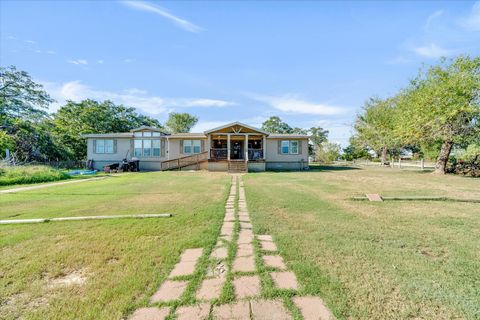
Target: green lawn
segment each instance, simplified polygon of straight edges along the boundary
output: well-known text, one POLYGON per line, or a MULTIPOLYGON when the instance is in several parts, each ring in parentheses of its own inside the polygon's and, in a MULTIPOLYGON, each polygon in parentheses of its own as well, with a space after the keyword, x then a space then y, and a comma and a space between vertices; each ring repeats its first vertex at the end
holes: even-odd
POLYGON ((437 177, 427 173, 394 170, 387 168, 374 168, 359 170, 337 167, 326 167, 309 172, 293 172, 249 174, 245 177, 246 194, 255 233, 273 234, 288 266, 294 270, 303 286, 302 293, 320 295, 339 319, 480 319, 480 204, 447 202, 396 201, 377 203, 350 200, 351 196, 367 193, 379 193, 383 195, 434 195, 480 199, 480 179, 463 178, 454 176, 437 177))
POLYGON ((206 256, 216 242, 224 212, 224 205, 231 179, 227 174, 198 172, 162 173, 157 172, 119 175, 101 180, 35 190, 14 194, 0 194, 0 219, 66 216, 153 213, 173 212, 174 218, 60 222, 26 225, 0 225, 0 319, 119 319, 128 315, 138 307, 144 305, 168 274, 185 248, 204 247, 206 256), (57 282, 66 276, 85 281, 83 285, 63 286, 57 282))
MULTIPOLYGON (((300 294, 312 294, 321 296, 339 319, 480 319, 480 205, 472 203, 421 201, 394 201, 379 203, 350 200, 352 196, 367 193, 378 193, 389 196, 402 195, 432 195, 480 199, 480 180, 453 176, 434 176, 428 173, 377 168, 360 170, 338 167, 325 167, 307 172, 251 173, 244 177, 248 205, 255 233, 273 235, 287 264, 297 275, 302 288, 300 294)), ((153 172, 115 175, 101 180, 35 190, 12 194, 0 194, 0 219, 12 219, 66 216, 153 213, 174 213, 174 218, 60 222, 26 225, 0 225, 0 319, 119 319, 128 317, 136 308, 144 305, 168 274, 185 248, 204 247, 203 265, 216 242, 224 212, 231 177, 223 173, 195 172, 153 172), (83 285, 61 286, 58 281, 73 277, 84 279, 83 285)), ((257 263, 264 288, 264 297, 283 297, 274 288, 265 268, 257 263)), ((181 304, 190 304, 202 277, 201 271, 194 275, 181 304)), ((231 285, 223 289, 221 303, 234 299, 231 285)), ((227 265, 231 265, 236 248, 232 244, 227 265)))

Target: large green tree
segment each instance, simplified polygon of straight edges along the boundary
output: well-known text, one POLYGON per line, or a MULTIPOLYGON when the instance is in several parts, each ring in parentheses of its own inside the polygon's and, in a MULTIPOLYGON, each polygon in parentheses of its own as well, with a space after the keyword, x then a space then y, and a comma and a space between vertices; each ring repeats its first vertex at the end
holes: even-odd
POLYGON ((165 124, 168 130, 172 133, 185 133, 190 131, 193 126, 198 122, 198 117, 191 115, 188 113, 181 113, 171 112, 167 121, 165 124))
POLYGON ((43 88, 41 84, 35 83, 27 72, 18 70, 13 66, 5 68, 0 67, 0 119, 3 123, 8 122, 9 119, 18 118, 25 120, 39 120, 47 115, 46 110, 48 106, 53 100, 43 88))
POLYGON ((356 141, 366 147, 371 149, 381 155, 381 161, 383 165, 387 164, 387 159, 388 151, 399 146, 399 141, 395 133, 395 126, 396 128, 395 118, 397 109, 396 106, 395 99, 387 99, 371 98, 364 105, 362 113, 357 116, 354 126, 356 141))
POLYGON ((155 119, 137 113, 134 108, 117 105, 110 101, 99 102, 90 99, 79 102, 68 101, 66 105, 61 107, 57 112, 53 114, 52 126, 52 130, 56 138, 67 150, 70 158, 78 160, 84 159, 86 155, 86 148, 85 139, 80 136, 81 134, 96 133, 123 132, 142 126, 150 126, 162 128, 161 124, 155 119))
POLYGON ((440 143, 441 147, 436 162, 435 173, 444 174, 450 153, 454 144, 463 143, 467 140, 471 140, 473 135, 478 135, 478 124, 480 120, 480 57, 472 58, 465 56, 460 56, 454 59, 443 59, 438 65, 432 66, 420 71, 418 75, 399 97, 398 112, 399 121, 396 129, 406 142, 417 144, 421 143, 428 144, 440 143))
MULTIPOLYGON (((273 116, 268 119, 262 123, 262 130, 271 133, 286 134, 293 133, 294 129, 289 125, 285 122, 280 119, 281 118, 277 116, 273 116)), ((300 129, 296 127, 297 131, 300 129)))

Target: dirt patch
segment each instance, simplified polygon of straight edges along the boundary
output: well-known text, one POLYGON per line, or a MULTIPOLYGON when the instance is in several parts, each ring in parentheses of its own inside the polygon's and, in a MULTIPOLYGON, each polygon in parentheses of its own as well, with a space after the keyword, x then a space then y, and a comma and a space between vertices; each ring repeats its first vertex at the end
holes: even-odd
POLYGON ((51 279, 48 280, 47 286, 49 289, 53 289, 65 287, 76 286, 80 286, 84 285, 87 279, 86 273, 82 270, 76 270, 74 271, 69 273, 63 276, 51 279))

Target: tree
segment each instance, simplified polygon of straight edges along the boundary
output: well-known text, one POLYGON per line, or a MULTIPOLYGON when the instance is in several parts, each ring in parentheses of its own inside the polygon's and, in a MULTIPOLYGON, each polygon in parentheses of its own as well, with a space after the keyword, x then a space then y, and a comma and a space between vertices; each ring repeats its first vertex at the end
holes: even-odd
POLYGON ((6 68, 0 67, 0 119, 4 125, 12 118, 21 118, 24 120, 37 120, 46 116, 46 109, 53 100, 43 89, 43 86, 33 81, 27 72, 18 70, 13 66, 6 68))
POLYGON ((198 117, 191 115, 187 113, 181 113, 171 112, 168 119, 166 123, 166 127, 168 128, 171 133, 185 133, 190 131, 193 126, 198 122, 198 117))
MULTIPOLYGON (((272 133, 286 134, 293 133, 294 129, 284 122, 277 116, 273 116, 263 122, 262 126, 262 130, 267 132, 272 133)), ((303 129, 295 128, 296 129, 302 130, 303 129)))
POLYGON ((384 99, 372 98, 365 103, 362 113, 358 115, 354 125, 355 135, 358 142, 362 143, 364 147, 368 147, 380 154, 381 154, 381 163, 386 166, 387 162, 387 156, 389 149, 393 149, 399 145, 398 139, 395 134, 396 123, 395 122, 396 108, 395 99, 384 99))
POLYGON ((320 147, 316 149, 316 156, 317 160, 326 163, 330 163, 334 161, 340 156, 340 152, 341 148, 339 144, 327 142, 325 142, 320 145, 320 147))
POLYGON ((398 105, 400 120, 397 130, 402 137, 408 142, 417 143, 441 143, 440 151, 437 157, 435 168, 435 173, 444 174, 450 153, 454 143, 460 143, 472 137, 477 131, 480 118, 480 57, 472 58, 464 55, 450 60, 442 59, 439 65, 430 67, 425 70, 421 70, 416 78, 412 80, 410 86, 401 93, 398 105))
POLYGON ((98 102, 90 99, 79 102, 68 101, 66 105, 61 107, 53 116, 52 125, 51 129, 56 139, 66 148, 69 158, 77 160, 84 159, 86 155, 86 148, 85 139, 81 137, 81 134, 96 133, 125 132, 143 126, 162 127, 158 120, 136 113, 135 109, 121 105, 116 105, 110 101, 98 102))

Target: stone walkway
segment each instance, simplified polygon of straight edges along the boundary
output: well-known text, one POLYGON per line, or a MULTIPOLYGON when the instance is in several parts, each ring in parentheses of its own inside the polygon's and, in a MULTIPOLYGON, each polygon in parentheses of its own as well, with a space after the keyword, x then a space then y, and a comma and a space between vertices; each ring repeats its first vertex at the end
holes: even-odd
POLYGON ((247 207, 245 192, 241 175, 233 175, 230 193, 226 203, 224 220, 216 246, 212 251, 209 258, 210 266, 204 272, 204 276, 195 293, 197 304, 188 306, 181 306, 176 308, 164 305, 172 305, 184 295, 189 284, 189 279, 196 271, 197 265, 204 252, 202 248, 186 249, 166 280, 162 283, 157 291, 150 299, 150 306, 138 309, 131 316, 130 320, 162 320, 169 316, 176 319, 198 320, 203 319, 238 319, 281 320, 293 319, 292 310, 285 305, 281 299, 262 299, 262 283, 256 263, 261 263, 267 268, 269 276, 276 289, 291 292, 295 295, 291 300, 291 304, 305 320, 319 320, 336 319, 319 297, 311 296, 295 296, 301 288, 294 273, 288 269, 283 259, 278 253, 277 245, 271 235, 254 235, 247 207), (228 284, 233 288, 234 302, 222 305, 218 304, 223 290, 228 284), (261 261, 256 261, 256 255, 261 257, 261 261), (229 256, 232 252, 236 252, 234 256, 229 256))

